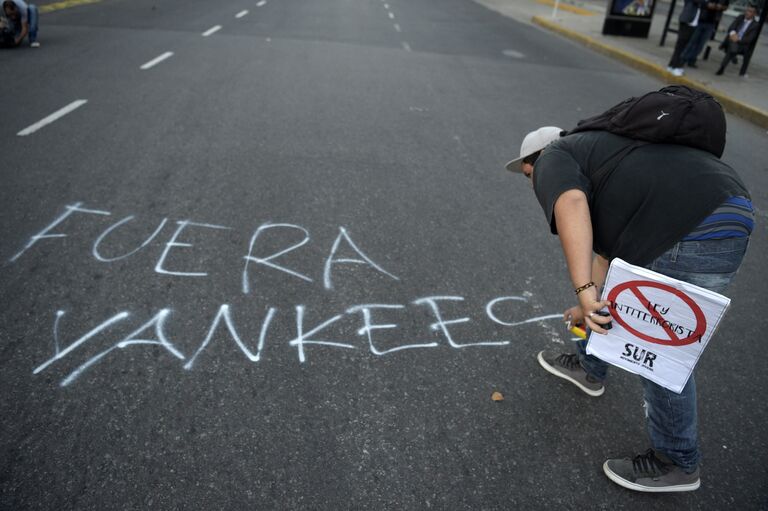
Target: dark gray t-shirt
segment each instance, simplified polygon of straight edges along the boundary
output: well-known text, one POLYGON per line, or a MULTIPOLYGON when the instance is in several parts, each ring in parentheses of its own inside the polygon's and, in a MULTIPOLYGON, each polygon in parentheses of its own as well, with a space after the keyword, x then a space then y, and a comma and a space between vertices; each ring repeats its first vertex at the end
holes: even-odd
POLYGON ((735 196, 750 197, 746 187, 732 168, 708 152, 680 145, 650 144, 636 148, 626 156, 603 182, 593 184, 590 178, 605 162, 635 141, 602 131, 588 131, 567 136, 549 145, 536 162, 533 177, 535 192, 554 234, 557 230, 554 214, 554 204, 561 194, 570 189, 582 190, 589 199, 593 230, 593 250, 608 259, 619 257, 633 264, 642 265, 648 264, 695 228, 703 219, 726 199, 735 196))

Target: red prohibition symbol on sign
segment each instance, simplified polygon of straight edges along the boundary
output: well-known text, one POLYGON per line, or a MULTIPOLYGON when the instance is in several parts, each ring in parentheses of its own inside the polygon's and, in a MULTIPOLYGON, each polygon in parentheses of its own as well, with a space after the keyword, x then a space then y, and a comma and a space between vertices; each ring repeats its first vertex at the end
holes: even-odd
POLYGON ((706 319, 702 310, 692 299, 681 291, 668 285, 656 282, 636 280, 622 283, 614 287, 606 297, 613 305, 612 317, 629 332, 639 338, 651 343, 673 346, 684 346, 701 340, 706 330, 706 319), (671 329, 668 322, 662 316, 650 303, 640 290, 642 287, 659 289, 670 293, 676 296, 686 304, 692 311, 696 320, 696 327, 689 336, 681 339, 671 329), (629 326, 625 320, 619 316, 615 309, 616 299, 620 293, 627 290, 633 293, 639 300, 643 307, 647 308, 648 312, 666 332, 669 338, 654 338, 629 326))

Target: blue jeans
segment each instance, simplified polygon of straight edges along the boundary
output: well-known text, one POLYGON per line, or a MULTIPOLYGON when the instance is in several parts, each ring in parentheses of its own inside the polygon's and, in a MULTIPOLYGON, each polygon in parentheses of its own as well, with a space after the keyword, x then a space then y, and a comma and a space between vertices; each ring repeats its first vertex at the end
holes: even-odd
MULTIPOLYGON (((653 448, 666 456, 687 472, 695 471, 700 458, 697 429, 696 390, 694 375, 692 375, 679 395, 642 377, 646 414, 646 424, 653 448)), ((739 267, 746 252, 750 238, 732 238, 719 240, 679 242, 645 267, 654 271, 720 293, 725 291, 739 267)), ((606 378, 608 364, 594 356, 586 355, 586 340, 579 343, 579 358, 582 366, 590 376, 602 381, 606 378)))
POLYGON ((682 53, 681 56, 682 61, 687 64, 695 64, 698 57, 705 45, 711 38, 715 30, 715 25, 708 23, 700 23, 695 29, 685 49, 682 53))
POLYGON ((28 4, 28 19, 29 29, 28 38, 30 43, 34 43, 37 39, 38 27, 38 9, 36 5, 28 4))

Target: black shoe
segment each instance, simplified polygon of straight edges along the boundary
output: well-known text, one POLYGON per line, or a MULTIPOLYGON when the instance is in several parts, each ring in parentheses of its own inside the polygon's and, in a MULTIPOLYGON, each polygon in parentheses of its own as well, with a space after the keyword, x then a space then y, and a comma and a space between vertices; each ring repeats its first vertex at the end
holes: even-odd
POLYGON ((564 379, 574 384, 584 392, 593 397, 597 397, 603 394, 605 389, 603 383, 592 378, 582 367, 579 362, 577 354, 558 354, 550 352, 542 351, 537 356, 539 363, 545 370, 554 375, 564 379))
POLYGON ((687 66, 688 67, 692 68, 697 69, 698 67, 696 63, 688 63, 687 66))
POLYGON ((723 75, 723 69, 719 69, 715 74, 719 76, 719 75, 723 75))
POLYGON ((645 492, 677 492, 692 491, 700 488, 699 468, 689 474, 680 467, 667 460, 660 459, 656 454, 653 449, 649 449, 645 454, 638 455, 633 458, 613 459, 607 460, 603 466, 605 474, 615 483, 628 489, 645 492))

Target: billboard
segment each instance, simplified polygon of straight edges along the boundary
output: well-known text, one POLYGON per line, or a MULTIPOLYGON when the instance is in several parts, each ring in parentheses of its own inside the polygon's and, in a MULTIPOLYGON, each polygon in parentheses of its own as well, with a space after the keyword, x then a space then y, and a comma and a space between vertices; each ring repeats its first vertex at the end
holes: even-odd
POLYGON ((652 14, 654 0, 612 0, 610 10, 611 14, 619 16, 629 16, 641 18, 650 18, 652 14))

